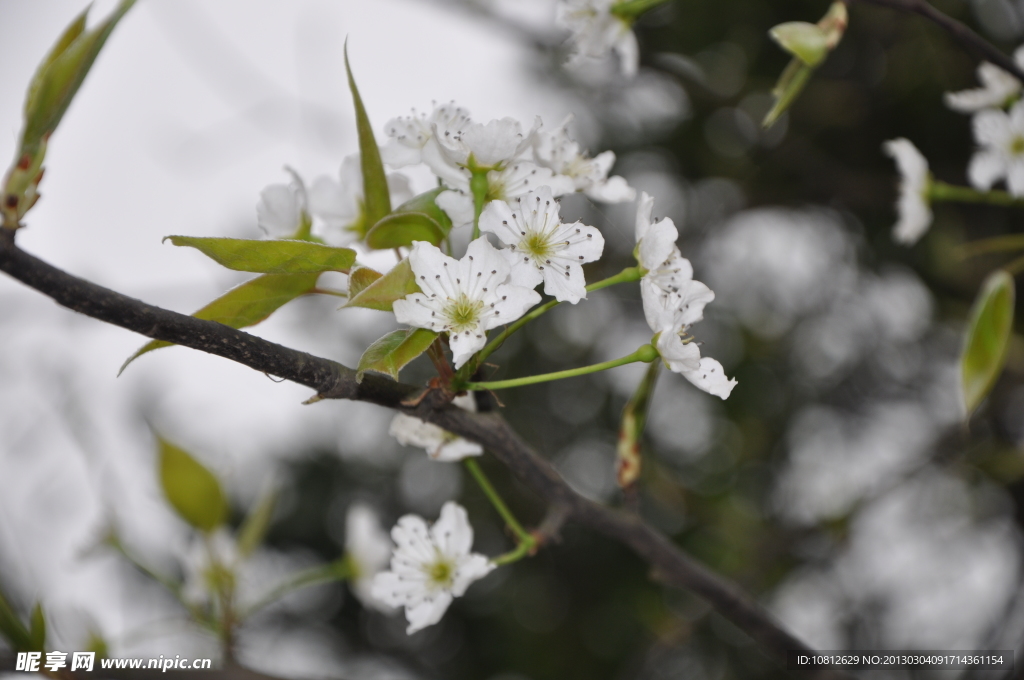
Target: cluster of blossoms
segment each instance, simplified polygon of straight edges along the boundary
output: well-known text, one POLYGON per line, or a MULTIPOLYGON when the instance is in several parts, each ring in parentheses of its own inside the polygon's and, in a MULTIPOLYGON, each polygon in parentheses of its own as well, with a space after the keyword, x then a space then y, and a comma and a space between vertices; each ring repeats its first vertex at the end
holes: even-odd
MULTIPOLYGON (((1023 85, 1015 76, 986 61, 977 67, 977 75, 982 87, 945 94, 945 104, 955 111, 971 115, 974 137, 978 147, 967 168, 967 178, 974 189, 988 193, 998 181, 1005 181, 1010 197, 1024 197, 1024 102, 1021 98, 1023 85)), ((895 160, 901 176, 900 193, 897 204, 898 220, 894 228, 894 239, 909 246, 915 243, 925 234, 932 222, 931 200, 945 197, 935 191, 942 185, 932 179, 927 160, 909 140, 901 138, 885 142, 882 149, 895 160)), ((1024 46, 1014 53, 1014 61, 1024 69, 1024 46)))
MULTIPOLYGON (((432 194, 435 205, 450 217, 452 235, 472 224, 473 234, 461 259, 452 255, 452 237, 440 244, 414 239, 405 255, 418 291, 391 301, 397 322, 435 332, 448 344, 456 372, 466 366, 487 344, 487 331, 517 321, 543 299, 537 288, 558 302, 578 303, 588 296, 583 265, 600 259, 606 242, 597 227, 561 220, 559 197, 576 191, 602 203, 632 201, 636 193, 622 177, 608 175, 616 157, 609 151, 590 158, 569 135, 570 118, 548 133, 538 118, 528 130, 511 117, 478 124, 459 106, 444 103, 429 113, 396 118, 385 124, 386 143, 379 148, 382 161, 393 170, 422 163, 436 176, 440 189, 432 194)), ((371 511, 359 505, 350 511, 348 526, 348 564, 355 594, 366 604, 385 610, 404 606, 410 633, 437 622, 454 598, 497 566, 492 560, 471 552, 473 534, 464 509, 449 501, 434 526, 411 514, 400 519, 390 534, 396 547, 393 552, 371 511)), ((632 281, 640 280, 644 314, 654 336, 647 352, 706 392, 727 399, 734 385, 716 360, 703 356, 689 333, 715 295, 706 285, 693 279, 693 268, 675 244, 679 234, 671 219, 652 220, 653 199, 643 193, 636 216, 637 263, 632 281)), ((308 189, 295 172, 290 183, 266 187, 257 208, 259 225, 273 237, 318 238, 338 246, 359 241, 373 225, 367 223, 362 172, 358 155, 345 158, 338 178, 320 177, 308 189)), ((452 462, 483 454, 483 447, 409 415, 398 414, 389 431, 400 443, 424 448, 433 461, 452 462)), ((404 202, 412 197, 409 179, 398 173, 386 175, 392 202, 404 202)), ((455 406, 475 411, 473 392, 455 398, 455 406)))
POLYGON ((583 61, 603 58, 611 52, 615 53, 619 60, 622 74, 629 78, 636 74, 639 62, 639 48, 629 20, 614 11, 614 7, 626 4, 625 0, 561 0, 557 9, 557 24, 570 31, 573 49, 570 65, 577 65, 583 61))

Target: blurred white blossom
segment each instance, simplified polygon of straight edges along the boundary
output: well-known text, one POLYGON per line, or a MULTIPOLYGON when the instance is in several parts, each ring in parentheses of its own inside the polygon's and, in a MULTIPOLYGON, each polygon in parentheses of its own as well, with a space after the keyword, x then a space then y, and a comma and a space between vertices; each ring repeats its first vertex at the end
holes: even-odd
POLYGON ((612 51, 618 56, 622 74, 627 77, 632 77, 636 74, 639 64, 639 48, 636 38, 628 22, 612 13, 612 9, 621 0, 560 0, 557 11, 557 22, 559 26, 570 31, 573 50, 570 65, 574 65, 586 59, 603 59, 612 51))
POLYGON ((372 596, 372 584, 374 577, 385 569, 391 556, 391 543, 386 532, 382 528, 376 512, 364 503, 353 503, 348 509, 346 517, 345 551, 351 573, 349 582, 352 591, 364 606, 388 612, 391 607, 372 596))
POLYGON ((257 205, 257 225, 271 238, 290 238, 301 228, 304 219, 308 219, 308 207, 309 203, 305 186, 299 175, 289 168, 285 168, 292 176, 292 181, 287 184, 275 184, 265 187, 260 193, 260 199, 257 205))
MULTIPOLYGON (((346 245, 360 237, 360 232, 373 225, 364 225, 364 186, 359 154, 353 154, 346 157, 342 162, 338 179, 327 176, 320 176, 314 180, 308 192, 309 213, 323 222, 326 240, 336 245, 346 245)), ((408 177, 397 173, 391 173, 386 176, 392 205, 397 206, 413 197, 408 177)))
POLYGON ((396 607, 404 607, 409 625, 406 631, 411 634, 439 621, 455 597, 462 596, 471 583, 487 575, 496 565, 483 555, 470 552, 473 541, 473 531, 464 508, 449 500, 442 508, 438 521, 429 527, 422 518, 414 515, 402 516, 391 532, 396 548, 391 559, 391 569, 377 575, 374 579, 372 591, 374 596, 389 605, 396 607))
POLYGON ((976 114, 973 119, 974 137, 980 147, 971 159, 968 169, 968 175, 971 182, 977 189, 988 190, 1000 179, 1005 179, 1010 193, 1014 196, 1024 196, 1024 102, 1018 102, 1007 112, 997 109, 986 109, 976 114))
MULTIPOLYGON (((451 433, 437 426, 414 417, 399 412, 392 421, 389 430, 390 435, 403 445, 420 447, 425 449, 432 460, 447 462, 458 461, 470 456, 478 456, 483 454, 482 446, 451 433)), ((451 403, 470 412, 476 412, 476 405, 472 392, 455 398, 451 403)))
POLYGON ((893 229, 893 237, 897 242, 907 245, 914 245, 930 227, 933 217, 928 196, 930 175, 927 161, 917 148, 908 140, 903 137, 884 142, 883 147, 885 153, 894 159, 901 174, 900 192, 897 204, 899 218, 893 229))
MULTIPOLYGON (((998 66, 988 62, 982 62, 977 69, 977 77, 983 87, 955 92, 945 92, 944 101, 949 108, 962 113, 973 113, 989 108, 1000 108, 1006 106, 1021 93, 1022 85, 1018 79, 998 66)), ((1014 60, 1018 66, 1024 68, 1024 45, 1014 52, 1014 60)))
POLYGON ((605 151, 592 158, 581 151, 578 143, 569 136, 568 127, 574 117, 570 114, 554 132, 538 131, 534 145, 534 155, 538 164, 552 170, 559 175, 572 179, 576 191, 581 191, 593 200, 609 203, 632 201, 635 197, 635 190, 620 176, 607 177, 609 172, 615 161, 615 154, 611 151, 605 151))

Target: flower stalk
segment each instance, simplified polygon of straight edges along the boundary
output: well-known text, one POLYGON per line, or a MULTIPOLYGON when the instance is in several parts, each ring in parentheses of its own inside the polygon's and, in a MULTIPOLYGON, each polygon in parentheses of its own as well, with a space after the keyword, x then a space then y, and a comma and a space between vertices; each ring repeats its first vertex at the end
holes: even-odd
POLYGON ((640 362, 650 363, 659 356, 658 352, 652 345, 648 344, 641 347, 631 354, 620 358, 583 367, 544 374, 500 381, 466 383, 465 388, 471 390, 489 390, 523 386, 574 377, 602 371, 631 363, 640 362))

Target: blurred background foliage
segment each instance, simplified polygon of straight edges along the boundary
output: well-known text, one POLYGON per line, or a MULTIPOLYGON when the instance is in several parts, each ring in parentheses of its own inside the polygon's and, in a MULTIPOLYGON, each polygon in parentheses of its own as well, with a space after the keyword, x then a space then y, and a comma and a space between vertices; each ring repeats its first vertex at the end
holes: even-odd
MULTIPOLYGON (((725 403, 698 391, 675 375, 662 376, 648 425, 639 493, 640 512, 698 559, 757 597, 796 634, 818 649, 1020 649, 1024 634, 1021 557, 1024 512, 1024 342, 1015 334, 1005 373, 968 427, 960 414, 957 362, 967 311, 985 274, 1001 263, 996 257, 959 260, 953 248, 968 241, 1022 230, 1018 209, 939 204, 931 232, 913 249, 892 241, 897 174, 882 141, 905 135, 921 149, 938 179, 962 185, 973 146, 969 119, 942 106, 942 92, 974 86, 975 59, 922 18, 854 2, 848 31, 794 106, 770 131, 760 127, 774 83, 789 59, 768 37, 767 29, 785 20, 817 21, 828 3, 803 0, 677 0, 648 13, 637 24, 643 67, 635 81, 619 80, 613 63, 571 73, 562 68, 567 48, 549 22, 522 19, 515 3, 427 2, 435 12, 460 14, 515 34, 532 49, 524 65, 541 91, 567 98, 585 147, 618 153, 616 172, 655 196, 655 214, 672 217, 681 230, 680 248, 718 295, 694 333, 740 384, 725 403)), ((402 618, 365 610, 341 585, 320 586, 269 609, 240 634, 239 657, 259 667, 294 676, 342 668, 344 677, 545 680, 672 678, 695 680, 785 677, 741 633, 692 595, 662 588, 629 551, 569 524, 559 542, 473 586, 439 624, 408 638, 402 618), (299 634, 303 642, 287 654, 266 641, 299 634)), ((456 498, 468 508, 480 551, 494 556, 511 545, 494 510, 458 466, 431 462, 420 452, 347 432, 275 453, 280 499, 264 551, 303 563, 335 560, 343 548, 345 510, 358 499, 380 510, 386 527, 407 511, 434 517, 445 500, 456 498)), ((620 504, 612 467, 618 417, 643 368, 631 368, 501 392, 505 415, 585 496, 620 504)), ((557 370, 618 356, 647 341, 638 292, 619 286, 540 318, 493 356, 494 379, 557 370)), ((595 206, 574 195, 562 210, 602 229, 607 239, 606 256, 587 273, 593 281, 631 264, 633 206, 595 206)), ((942 1, 935 6, 976 28, 1009 54, 1024 34, 1024 4, 1010 0, 942 1)), ((525 524, 540 522, 545 508, 494 461, 481 463, 525 524)), ((335 308, 331 300, 301 300, 290 320, 311 329, 335 308)), ((346 330, 345 342, 364 347, 384 330, 375 322, 346 330)), ((422 358, 402 375, 409 383, 428 379, 432 368, 422 358)), ((392 112, 369 110, 378 131, 392 112)), ((236 498, 233 514, 240 523, 246 505, 236 498)), ((153 584, 140 578, 132 588, 149 593, 153 584)))

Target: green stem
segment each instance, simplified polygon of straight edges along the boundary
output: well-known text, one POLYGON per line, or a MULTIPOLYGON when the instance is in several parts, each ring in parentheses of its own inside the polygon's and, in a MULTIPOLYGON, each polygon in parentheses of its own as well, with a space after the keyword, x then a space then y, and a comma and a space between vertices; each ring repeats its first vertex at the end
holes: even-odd
POLYGON ((489 184, 487 174, 488 170, 479 170, 473 169, 471 172, 470 187, 474 203, 474 216, 472 237, 471 240, 475 240, 480 236, 479 221, 480 216, 484 207, 489 189, 489 184))
POLYGON ((500 566, 512 563, 530 555, 536 546, 536 541, 531 536, 531 542, 521 541, 516 548, 493 559, 492 562, 497 565, 500 566))
POLYGON ((1024 207, 1024 198, 1013 196, 1007 192, 998 190, 984 191, 977 190, 972 187, 951 185, 944 182, 932 180, 928 189, 928 198, 934 201, 940 201, 985 204, 1007 207, 1024 207))
MULTIPOLYGON (((473 375, 485 359, 502 345, 508 337, 530 322, 534 320, 559 304, 559 300, 551 300, 534 309, 516 321, 509 325, 491 341, 470 361, 459 372, 459 377, 465 378, 473 375)), ((612 285, 625 282, 637 281, 643 276, 639 267, 628 267, 615 275, 594 283, 586 287, 587 292, 593 292, 612 285)))
POLYGON ((1024 234, 1014 234, 978 240, 961 245, 956 250, 961 259, 986 254, 1024 250, 1024 234))
POLYGON ((280 584, 266 594, 259 600, 248 608, 238 617, 242 620, 287 594, 300 588, 335 581, 345 580, 351 577, 352 570, 347 557, 328 564, 300 572, 290 579, 280 584))
POLYGON ((501 497, 491 484, 477 462, 474 458, 465 458, 463 463, 506 524, 516 536, 521 546, 528 544, 532 548, 537 541, 529 532, 525 530, 506 505, 501 497))
POLYGON ((465 389, 472 390, 490 390, 522 386, 574 377, 602 371, 631 363, 640 362, 649 363, 659 356, 655 348, 649 344, 641 347, 629 355, 620 358, 583 367, 550 373, 500 381, 472 383, 465 384, 465 389))

